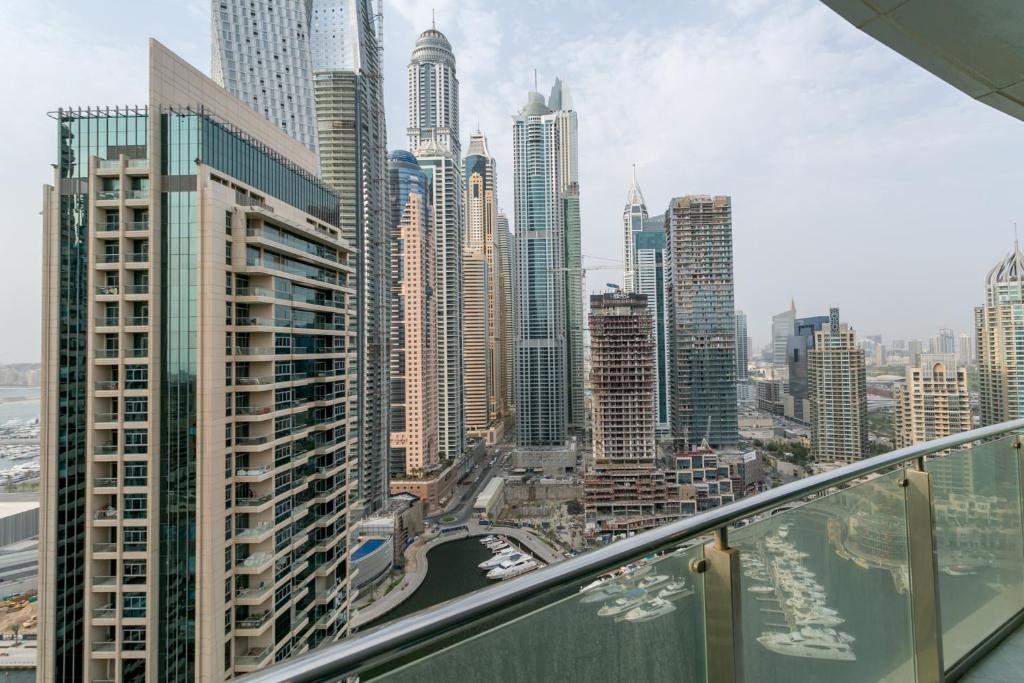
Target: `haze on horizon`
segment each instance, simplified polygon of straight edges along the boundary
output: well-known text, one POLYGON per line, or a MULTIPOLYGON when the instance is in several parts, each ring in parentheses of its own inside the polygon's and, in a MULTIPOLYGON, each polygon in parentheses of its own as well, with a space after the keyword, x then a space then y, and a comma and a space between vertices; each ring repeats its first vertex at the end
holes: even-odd
MULTIPOLYGON (((733 196, 736 304, 747 313, 755 351, 768 340, 770 317, 796 300, 798 315, 823 314, 834 304, 860 335, 926 339, 942 327, 972 332, 973 307, 982 302, 985 274, 1013 247, 1014 221, 1023 220, 1020 161, 1024 156, 1022 123, 976 102, 855 29, 816 0, 727 0, 710 5, 694 0, 633 5, 595 1, 488 3, 478 0, 386 0, 384 8, 385 93, 391 149, 406 149, 406 67, 415 37, 430 25, 432 4, 438 28, 450 38, 458 63, 463 148, 479 124, 497 158, 500 203, 511 214, 511 116, 524 104, 537 68, 540 92, 547 93, 556 75, 570 85, 579 117, 584 264, 616 267, 621 258, 621 214, 634 162, 649 212, 662 213, 673 196, 702 193, 733 196)), ((18 98, 0 112, 7 136, 0 180, 0 199, 8 210, 0 254, 0 311, 7 328, 0 350, 0 363, 35 361, 40 349, 41 184, 51 182, 56 153, 54 121, 45 114, 62 106, 133 104, 146 101, 146 42, 151 35, 208 73, 210 60, 210 3, 203 0, 173 3, 43 1, 5 4, 5 21, 0 27, 0 56, 8 91, 18 98)), ((588 275, 588 294, 622 278, 619 270, 597 270, 588 275)))

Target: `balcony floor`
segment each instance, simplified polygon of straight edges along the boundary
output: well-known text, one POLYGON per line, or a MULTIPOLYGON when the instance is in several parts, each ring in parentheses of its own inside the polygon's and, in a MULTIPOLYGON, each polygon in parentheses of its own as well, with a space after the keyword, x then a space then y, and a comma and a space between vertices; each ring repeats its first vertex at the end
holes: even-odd
POLYGON ((965 674, 960 680, 965 683, 1017 683, 1024 680, 1024 626, 1021 626, 965 674))

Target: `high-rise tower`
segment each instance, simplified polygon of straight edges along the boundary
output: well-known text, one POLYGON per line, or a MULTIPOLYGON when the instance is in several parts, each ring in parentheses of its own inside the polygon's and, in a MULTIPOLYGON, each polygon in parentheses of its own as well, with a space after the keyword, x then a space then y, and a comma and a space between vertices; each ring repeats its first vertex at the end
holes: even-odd
POLYGON ((392 244, 391 254, 390 415, 390 474, 416 476, 430 470, 438 461, 438 433, 435 298, 434 282, 435 248, 431 205, 432 193, 427 177, 412 154, 405 151, 395 151, 389 157, 390 194, 392 206, 390 221, 392 244))
POLYGON ((462 178, 457 162, 448 150, 439 143, 432 140, 414 151, 421 167, 427 175, 432 192, 434 247, 434 286, 436 306, 436 323, 439 449, 441 457, 448 459, 461 455, 465 446, 464 355, 463 267, 461 182, 462 178))
POLYGON ((515 335, 514 339, 515 387, 517 418, 517 444, 523 447, 561 446, 566 442, 568 393, 565 381, 567 361, 565 298, 566 274, 558 144, 558 121, 539 92, 529 92, 527 103, 513 119, 513 173, 515 208, 515 335))
POLYGON ((672 436, 681 445, 700 444, 704 438, 714 447, 736 444, 737 438, 736 374, 731 199, 726 196, 690 195, 673 199, 666 215, 669 317, 672 340, 671 364, 673 371, 671 386, 672 436))
POLYGON ((510 412, 514 407, 514 385, 513 342, 514 338, 513 275, 512 257, 514 252, 513 239, 507 216, 499 210, 497 214, 497 234, 500 287, 502 294, 502 316, 500 329, 501 345, 502 386, 504 393, 504 401, 510 412))
POLYGON ((647 307, 652 319, 655 360, 656 419, 658 432, 668 432, 670 428, 670 380, 671 368, 669 363, 670 343, 668 320, 668 300, 666 296, 665 261, 665 230, 655 230, 649 225, 643 231, 635 233, 633 251, 635 264, 634 277, 634 292, 645 296, 647 307))
POLYGON ((557 187, 561 202, 563 263, 565 270, 564 292, 566 355, 566 419, 568 429, 582 429, 585 419, 584 410, 583 281, 580 196, 578 166, 578 118, 568 86, 556 77, 547 103, 554 119, 555 151, 557 159, 557 187))
POLYGON ((748 332, 746 315, 743 311, 737 310, 735 315, 736 374, 737 373, 737 382, 747 382, 748 378, 749 348, 747 337, 748 332))
POLYGON ((906 383, 895 387, 894 435, 896 447, 900 448, 952 435, 971 429, 972 417, 966 368, 957 367, 954 353, 922 354, 920 366, 906 368, 906 383))
POLYGON ((370 512, 384 506, 388 493, 388 364, 390 249, 386 135, 381 72, 380 27, 371 0, 315 0, 312 12, 312 41, 316 113, 321 175, 342 197, 341 229, 344 235, 356 249, 357 328, 358 442, 358 468, 359 498, 370 512))
POLYGON ((463 236, 465 260, 464 264, 465 316, 467 335, 465 342, 467 427, 472 431, 488 430, 508 414, 506 383, 508 379, 502 361, 506 344, 505 293, 502 283, 502 260, 507 257, 498 225, 495 161, 488 150, 486 137, 478 131, 471 135, 467 155, 464 161, 464 190, 465 228, 463 236), (484 307, 479 310, 471 309, 469 299, 483 295, 484 307), (470 327, 483 335, 482 342, 470 342, 470 327))
POLYGON ((995 424, 1024 416, 1024 316, 1024 254, 1015 242, 1013 250, 994 267, 987 276, 985 304, 975 309, 975 320, 981 423, 985 425, 995 424))
POLYGON ((455 59, 448 39, 432 26, 417 38, 408 69, 409 104, 409 139, 412 150, 428 178, 433 191, 433 230, 435 242, 435 278, 439 448, 441 457, 450 459, 462 455, 465 443, 465 405, 463 277, 463 189, 460 162, 458 83, 455 70, 455 59))
POLYGON ((857 346, 854 330, 840 321, 838 308, 831 308, 828 324, 815 331, 813 348, 808 351, 808 385, 812 456, 820 462, 851 463, 866 456, 868 445, 865 360, 864 351, 857 346))
POLYGON ((322 0, 222 0, 212 3, 212 78, 219 84, 292 137, 315 152, 317 145, 313 99, 310 30, 314 3, 322 0))
POLYGON ((354 251, 339 229, 339 195, 316 178, 316 155, 159 44, 151 41, 148 107, 64 110, 55 113, 58 153, 54 184, 45 188, 43 217, 45 257, 41 463, 39 670, 42 680, 219 680, 244 674, 347 633, 348 508, 353 497, 356 401, 347 379, 353 365, 354 251))
POLYGON ((408 133, 410 149, 415 150, 425 144, 434 140, 451 154, 456 161, 461 161, 461 146, 459 134, 459 89, 455 60, 450 41, 433 26, 417 38, 408 69, 409 124, 408 133))
POLYGON ((634 164, 632 179, 622 216, 623 236, 623 292, 636 292, 635 274, 637 266, 635 250, 635 236, 644 230, 644 224, 648 217, 648 212, 636 176, 636 168, 634 164))
POLYGON ((772 363, 775 379, 786 380, 788 371, 787 354, 787 346, 789 337, 794 334, 794 325, 796 317, 795 301, 791 299, 791 308, 772 317, 772 363))

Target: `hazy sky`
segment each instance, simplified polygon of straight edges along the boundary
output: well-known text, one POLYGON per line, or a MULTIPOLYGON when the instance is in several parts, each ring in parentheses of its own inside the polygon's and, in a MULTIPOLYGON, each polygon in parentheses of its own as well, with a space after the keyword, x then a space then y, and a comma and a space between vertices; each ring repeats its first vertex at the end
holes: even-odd
MULTIPOLYGON (((969 330, 988 269, 1012 247, 1013 221, 1024 221, 1024 123, 975 102, 863 34, 815 0, 656 1, 639 3, 571 1, 394 0, 385 2, 385 92, 391 148, 406 147, 406 66, 417 33, 430 26, 431 6, 455 51, 459 78, 463 148, 478 122, 498 160, 500 203, 511 211, 511 115, 523 105, 537 68, 541 92, 547 93, 556 74, 570 85, 579 117, 583 248, 586 265, 610 265, 621 259, 621 215, 633 162, 651 214, 663 212, 672 196, 695 193, 728 194, 733 198, 737 306, 746 311, 756 344, 767 342, 771 317, 795 298, 799 314, 819 314, 836 304, 859 334, 926 338, 940 327, 969 330)), ((0 257, 0 315, 6 329, 0 341, 0 362, 33 361, 39 356, 41 258, 40 221, 41 184, 51 181, 56 151, 54 122, 45 115, 60 106, 142 104, 146 97, 146 40, 152 35, 207 72, 210 60, 210 3, 202 0, 171 2, 0 0, 0 61, 7 102, 0 112, 4 134, 0 197, 5 210, 0 257)), ((616 271, 595 271, 587 277, 592 289, 622 279, 616 271)))

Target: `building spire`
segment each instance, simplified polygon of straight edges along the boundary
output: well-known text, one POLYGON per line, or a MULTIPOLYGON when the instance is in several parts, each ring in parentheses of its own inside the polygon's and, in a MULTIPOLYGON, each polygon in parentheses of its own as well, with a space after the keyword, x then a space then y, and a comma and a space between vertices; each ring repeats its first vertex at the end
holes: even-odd
POLYGON ((431 11, 432 15, 432 29, 436 30, 435 10, 433 7, 431 11))
POLYGON ((534 91, 538 93, 538 88, 537 69, 535 68, 533 69, 534 83, 534 91))

